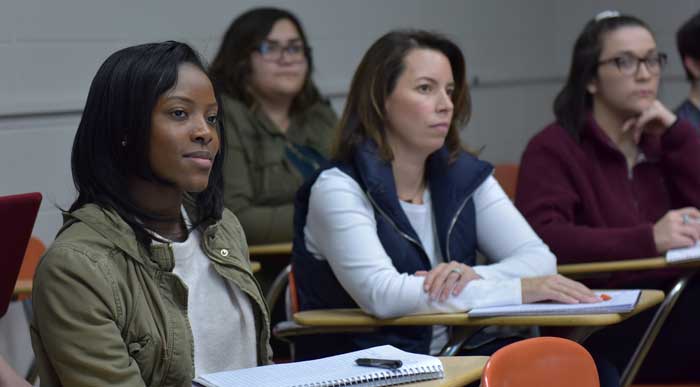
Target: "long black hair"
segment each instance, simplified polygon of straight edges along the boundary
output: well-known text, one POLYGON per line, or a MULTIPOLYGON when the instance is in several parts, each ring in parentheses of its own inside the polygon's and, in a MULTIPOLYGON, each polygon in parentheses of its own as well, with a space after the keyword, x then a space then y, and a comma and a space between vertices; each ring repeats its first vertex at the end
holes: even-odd
POLYGON ((567 82, 554 100, 553 109, 557 122, 563 127, 578 141, 581 130, 588 114, 592 107, 592 97, 586 88, 597 75, 598 64, 603 45, 604 35, 621 27, 636 26, 651 30, 646 23, 636 17, 628 15, 620 15, 615 12, 607 15, 602 14, 587 23, 575 42, 567 82))
MULTIPOLYGON (((124 48, 109 56, 98 70, 91 84, 86 103, 73 145, 71 163, 73 179, 79 196, 68 210, 73 211, 91 202, 103 208, 115 210, 133 229, 139 242, 150 247, 151 237, 140 221, 158 219, 137 206, 130 197, 127 181, 130 176, 136 176, 152 181, 162 181, 152 171, 149 160, 152 112, 160 96, 176 85, 180 65, 188 62, 208 74, 198 55, 188 44, 172 41, 160 43, 151 43, 124 48)), ((197 218, 192 220, 195 227, 207 219, 220 220, 223 209, 223 180, 222 165, 225 147, 221 147, 214 161, 207 188, 195 196, 197 208, 197 218)), ((221 109, 219 109, 218 134, 225 145, 224 133, 221 129, 221 109)), ((220 106, 219 96, 215 89, 216 99, 220 106)))
POLYGON ((220 47, 211 65, 210 69, 212 76, 216 78, 226 93, 250 107, 255 103, 255 99, 249 90, 249 81, 252 70, 250 60, 251 55, 267 37, 275 24, 281 20, 288 20, 295 26, 306 49, 305 54, 308 65, 308 69, 304 83, 300 92, 293 100, 289 111, 294 114, 304 110, 323 99, 312 79, 313 65, 313 57, 306 35, 299 19, 289 11, 282 9, 270 7, 262 7, 249 10, 237 17, 232 23, 225 34, 220 47))

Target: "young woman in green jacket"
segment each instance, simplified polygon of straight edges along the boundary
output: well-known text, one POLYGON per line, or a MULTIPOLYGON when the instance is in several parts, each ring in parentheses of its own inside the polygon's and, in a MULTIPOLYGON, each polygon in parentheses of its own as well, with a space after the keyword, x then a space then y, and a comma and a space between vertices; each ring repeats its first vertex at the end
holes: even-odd
POLYGON ((259 244, 291 241, 294 195, 304 180, 322 164, 329 155, 337 116, 321 95, 311 79, 313 64, 311 50, 299 20, 288 11, 274 8, 257 8, 246 12, 233 21, 211 66, 211 72, 223 88, 224 129, 227 133, 227 156, 224 161, 224 204, 240 218, 250 244, 259 244))
POLYGON ((38 364, 41 383, 46 386, 191 386, 195 375, 270 363, 269 317, 259 286, 252 275, 245 237, 235 216, 223 207, 222 188, 223 133, 219 125, 220 107, 213 85, 198 57, 189 46, 175 41, 124 48, 110 56, 98 71, 92 83, 73 147, 72 170, 78 197, 64 216, 64 225, 37 268, 33 293, 34 318, 30 329, 38 364))

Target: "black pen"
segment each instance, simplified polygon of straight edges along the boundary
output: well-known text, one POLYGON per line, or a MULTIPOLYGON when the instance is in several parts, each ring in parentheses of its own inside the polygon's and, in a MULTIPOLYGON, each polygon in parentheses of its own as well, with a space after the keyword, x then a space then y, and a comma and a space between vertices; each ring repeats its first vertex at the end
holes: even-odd
POLYGON ((383 359, 369 358, 356 358, 356 364, 360 366, 374 367, 392 369, 399 369, 402 365, 402 361, 400 360, 383 359))

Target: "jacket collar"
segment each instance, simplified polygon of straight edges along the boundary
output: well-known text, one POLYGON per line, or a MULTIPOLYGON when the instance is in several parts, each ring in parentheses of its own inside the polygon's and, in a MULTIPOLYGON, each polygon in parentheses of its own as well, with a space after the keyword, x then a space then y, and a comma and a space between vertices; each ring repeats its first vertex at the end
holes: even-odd
MULTIPOLYGON (((151 244, 150 252, 138 243, 134 232, 128 224, 113 210, 101 207, 91 202, 72 212, 63 212, 63 224, 57 235, 61 233, 75 223, 82 222, 111 243, 118 249, 135 261, 147 266, 155 265, 161 270, 172 271, 174 264, 171 251, 167 245, 159 245, 151 244)), ((199 228, 203 230, 202 238, 208 238, 216 233, 220 223, 208 219, 199 228)), ((187 194, 183 204, 191 220, 196 216, 194 199, 187 194)))
MULTIPOLYGON (((586 118, 586 121, 581 133, 582 139, 587 138, 596 149, 604 152, 609 156, 626 162, 625 157, 603 129, 598 124, 590 111, 586 118)), ((640 151, 639 156, 639 162, 650 160, 657 160, 661 155, 661 148, 660 139, 649 136, 643 135, 638 145, 640 151)))

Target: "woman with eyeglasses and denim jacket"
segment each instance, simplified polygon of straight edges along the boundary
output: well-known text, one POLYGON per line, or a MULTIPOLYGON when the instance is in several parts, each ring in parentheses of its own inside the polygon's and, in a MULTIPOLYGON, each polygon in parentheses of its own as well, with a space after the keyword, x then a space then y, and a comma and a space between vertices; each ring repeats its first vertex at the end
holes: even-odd
MULTIPOLYGON (((700 141, 689 123, 680 119, 657 99, 660 74, 666 62, 666 55, 658 51, 655 39, 649 27, 637 18, 606 10, 587 24, 575 43, 568 80, 554 101, 555 121, 531 140, 522 157, 515 204, 562 263, 633 259, 663 255, 670 249, 690 246, 700 239, 700 213, 700 141)), ((632 287, 669 289, 679 273, 673 270, 619 273, 599 282, 587 282, 594 287, 632 287)), ((676 328, 675 337, 684 337, 679 331, 693 332, 684 320, 698 314, 682 304, 692 298, 685 297, 676 308, 654 348, 672 343, 663 335, 676 328)), ((609 353, 621 353, 619 340, 610 339, 612 335, 606 340, 599 340, 607 349, 618 348, 609 353)), ((687 343, 674 342, 679 349, 700 345, 696 332, 687 343)), ((650 319, 632 320, 640 333, 650 319)), ((662 360, 661 351, 652 350, 651 357, 655 362, 662 360)), ((677 357, 664 355, 671 363, 688 364, 677 357)), ((621 334, 629 338, 630 326, 623 324, 621 334)), ((691 284, 687 294, 697 293, 691 284)), ((627 359, 621 357, 616 363, 623 365, 627 359)), ((688 368, 676 372, 693 372, 688 368)), ((636 344, 638 337, 628 343, 636 344)))
POLYGON ((225 35, 218 53, 211 66, 211 71, 223 89, 224 127, 228 135, 227 147, 229 151, 224 164, 224 191, 225 205, 237 215, 243 226, 250 244, 290 242, 292 238, 293 197, 304 180, 324 162, 329 154, 337 117, 327 101, 323 99, 311 78, 313 62, 306 35, 298 19, 290 11, 274 8, 255 8, 244 13, 234 20, 225 35))

